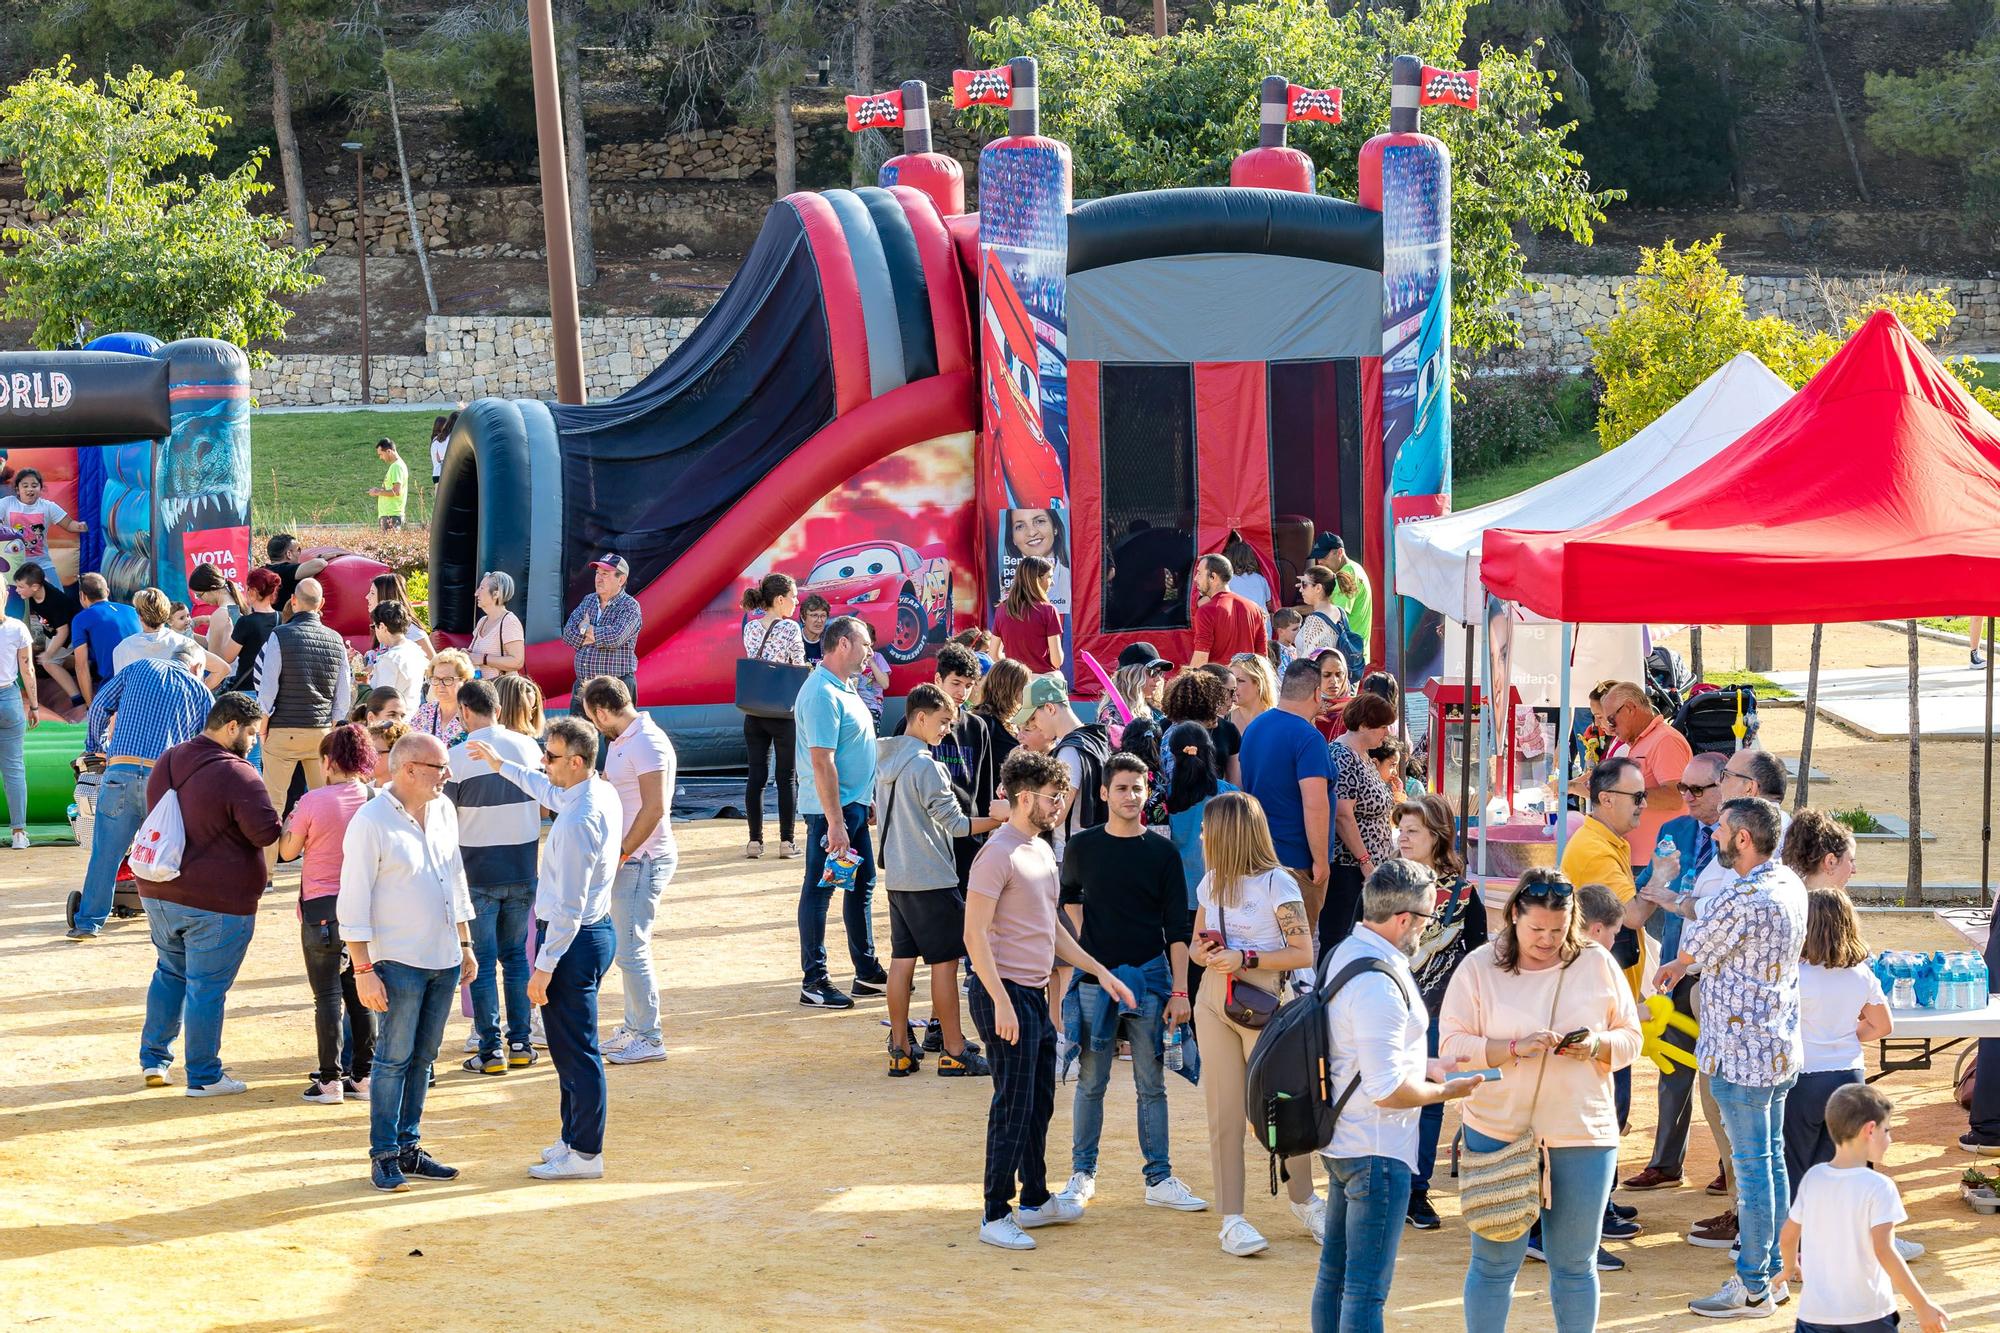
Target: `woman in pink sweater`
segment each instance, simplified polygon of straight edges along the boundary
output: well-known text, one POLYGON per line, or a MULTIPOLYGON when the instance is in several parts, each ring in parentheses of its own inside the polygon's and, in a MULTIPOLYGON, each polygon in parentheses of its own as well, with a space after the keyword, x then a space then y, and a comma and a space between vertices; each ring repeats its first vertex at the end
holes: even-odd
MULTIPOLYGON (((1499 1068, 1501 1079, 1482 1084, 1461 1106, 1466 1148, 1491 1152, 1530 1129, 1547 1152, 1547 1198, 1540 1227, 1557 1333, 1586 1333, 1596 1327, 1598 1307, 1597 1250, 1602 1221, 1616 1169, 1618 1124, 1611 1073, 1637 1059, 1642 1038, 1631 992, 1611 955, 1585 938, 1573 888, 1556 870, 1538 868, 1525 873, 1508 903, 1499 936, 1464 958, 1447 989, 1440 1019, 1440 1058, 1467 1068, 1499 1068)), ((1527 1234, 1504 1244, 1475 1235, 1463 1295, 1467 1333, 1497 1333, 1507 1325, 1513 1283, 1530 1242, 1527 1234)))

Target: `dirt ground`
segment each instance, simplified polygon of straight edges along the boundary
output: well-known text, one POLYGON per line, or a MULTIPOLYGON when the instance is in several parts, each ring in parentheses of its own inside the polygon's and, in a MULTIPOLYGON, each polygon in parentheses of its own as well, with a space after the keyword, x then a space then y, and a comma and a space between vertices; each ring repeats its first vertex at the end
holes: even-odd
MULTIPOLYGON (((1097 1200, 1079 1225, 1039 1233, 1041 1250, 1017 1256, 975 1243, 987 1083, 883 1076, 881 1000, 837 1015, 797 1007, 794 909, 799 862, 739 860, 740 823, 682 824, 683 862, 655 931, 671 1052, 668 1063, 614 1069, 607 1179, 542 1185, 524 1170, 557 1131, 557 1087, 549 1065, 488 1079, 456 1068, 466 1023, 454 1017, 425 1122, 427 1147, 465 1172, 457 1182, 384 1197, 366 1184, 366 1105, 316 1106, 299 1099, 314 1045, 292 907, 294 873, 282 871, 227 1009, 223 1058, 252 1091, 215 1102, 142 1087, 135 1051, 152 956, 142 922, 116 922, 92 945, 61 940, 61 901, 84 867, 76 848, 0 854, 0 1245, 0 1318, 65 1330, 518 1328, 1045 1327, 1056 1320, 1121 1328, 1225 1324, 1304 1328, 1317 1255, 1281 1202, 1256 1193, 1262 1163, 1252 1161, 1250 1215, 1274 1242, 1265 1256, 1239 1261, 1219 1252, 1215 1217, 1144 1208, 1126 1071, 1114 1075, 1097 1200)), ((1888 1079, 1906 1117, 1890 1162, 1913 1219, 1905 1231, 1932 1249, 1915 1269, 1962 1328, 2000 1327, 2000 1220, 1975 1218, 1955 1196, 1963 1117, 1949 1105, 1946 1066, 1888 1079)), ((1618 1248, 1632 1268, 1604 1279, 1604 1329, 1687 1326, 1681 1303, 1726 1278, 1726 1255, 1685 1246, 1679 1232, 1721 1206, 1695 1188, 1637 1197, 1647 1233, 1618 1248)), ((1442 1232, 1404 1235, 1392 1299, 1397 1329, 1454 1330, 1467 1247, 1449 1185, 1441 1182, 1442 1232)), ((1176 1171, 1204 1196, 1211 1182, 1199 1090, 1169 1078, 1176 1171)), ((1928 917, 1870 915, 1876 945, 1949 943, 1928 917)), ((1643 1166, 1650 1141, 1654 1075, 1642 1068, 1623 1171, 1643 1166)), ((1516 1328, 1549 1328, 1542 1269, 1531 1264, 1518 1285, 1516 1328)), ((1071 1111, 1065 1086, 1051 1127, 1051 1172, 1065 1176, 1071 1111)), ((1689 1176, 1705 1181, 1715 1158, 1699 1127, 1689 1176)), ((617 1023, 617 979, 606 994, 605 1029, 617 1023)))

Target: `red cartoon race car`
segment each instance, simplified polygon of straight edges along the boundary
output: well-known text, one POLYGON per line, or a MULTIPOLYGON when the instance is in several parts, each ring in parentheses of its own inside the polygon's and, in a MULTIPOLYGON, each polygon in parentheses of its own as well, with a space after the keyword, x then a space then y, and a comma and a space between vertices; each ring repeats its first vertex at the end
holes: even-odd
POLYGON ((926 555, 898 542, 872 541, 837 548, 818 557, 799 591, 801 597, 815 592, 828 601, 831 616, 854 615, 869 624, 879 650, 890 663, 905 664, 916 660, 930 642, 944 640, 950 633, 952 609, 952 574, 949 560, 940 555, 926 555))
POLYGON ((989 252, 985 267, 985 347, 981 350, 984 368, 988 436, 999 464, 1004 492, 1003 508, 1052 508, 1066 505, 1065 484, 1059 457, 1043 436, 1038 351, 1033 322, 1004 267, 989 252))

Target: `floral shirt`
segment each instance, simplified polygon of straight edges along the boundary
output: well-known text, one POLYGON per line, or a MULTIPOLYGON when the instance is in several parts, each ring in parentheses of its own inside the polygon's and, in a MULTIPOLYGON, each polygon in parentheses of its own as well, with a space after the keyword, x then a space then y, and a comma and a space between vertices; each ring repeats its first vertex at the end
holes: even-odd
POLYGON ((758 660, 793 665, 806 665, 806 658, 802 631, 798 622, 792 618, 774 619, 761 616, 745 619, 742 635, 744 656, 758 660))
POLYGON ((410 726, 413 731, 436 737, 442 741, 448 748, 458 743, 467 734, 458 715, 448 719, 443 718, 436 702, 432 700, 423 703, 410 718, 410 726))
MULTIPOLYGON (((1394 803, 1373 762, 1340 741, 1332 741, 1328 747, 1334 763, 1333 797, 1335 801, 1352 800, 1363 844, 1370 859, 1378 863, 1395 855, 1395 830, 1389 816, 1394 803)), ((1335 865, 1358 866, 1360 862, 1340 839, 1336 830, 1333 835, 1335 865)))
POLYGON ((1804 1052, 1800 1021, 1799 964, 1805 929, 1805 891, 1796 874, 1781 864, 1768 860, 1711 896, 1700 920, 1686 929, 1680 946, 1701 971, 1701 1023, 1695 1051, 1700 1072, 1743 1087, 1775 1087, 1795 1076, 1803 1066, 1804 1052))

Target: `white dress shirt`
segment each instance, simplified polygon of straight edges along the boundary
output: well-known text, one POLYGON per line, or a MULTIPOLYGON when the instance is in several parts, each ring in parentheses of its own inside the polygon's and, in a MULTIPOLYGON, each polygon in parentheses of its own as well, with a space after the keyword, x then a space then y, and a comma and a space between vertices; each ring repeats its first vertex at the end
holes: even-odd
POLYGON ((536 970, 552 972, 582 927, 594 924, 608 914, 611 891, 619 868, 623 821, 619 800, 611 784, 595 774, 581 784, 565 789, 557 788, 544 774, 510 761, 503 763, 499 772, 556 814, 544 846, 534 905, 535 920, 546 923, 547 931, 534 964, 536 970))
POLYGON ((337 915, 342 940, 366 943, 371 962, 391 961, 422 969, 457 968, 462 960, 457 926, 475 917, 458 848, 458 822, 451 803, 440 796, 427 803, 421 825, 386 786, 356 813, 345 832, 337 915))
POLYGON ((394 688, 401 697, 408 713, 414 714, 421 705, 424 687, 430 670, 430 661, 410 638, 403 642, 380 650, 375 658, 370 677, 370 688, 394 688))
POLYGON ((1349 962, 1377 958, 1391 967, 1395 979, 1373 972, 1358 974, 1328 1004, 1331 1058, 1330 1093, 1337 1101, 1358 1073, 1361 1082, 1340 1113, 1331 1141, 1322 1151, 1325 1156, 1344 1159, 1371 1157, 1393 1158, 1416 1170, 1420 1108, 1386 1109, 1375 1104, 1409 1081, 1425 1076, 1429 1017, 1403 952, 1362 923, 1336 948, 1324 971, 1327 978, 1338 974, 1349 962))

